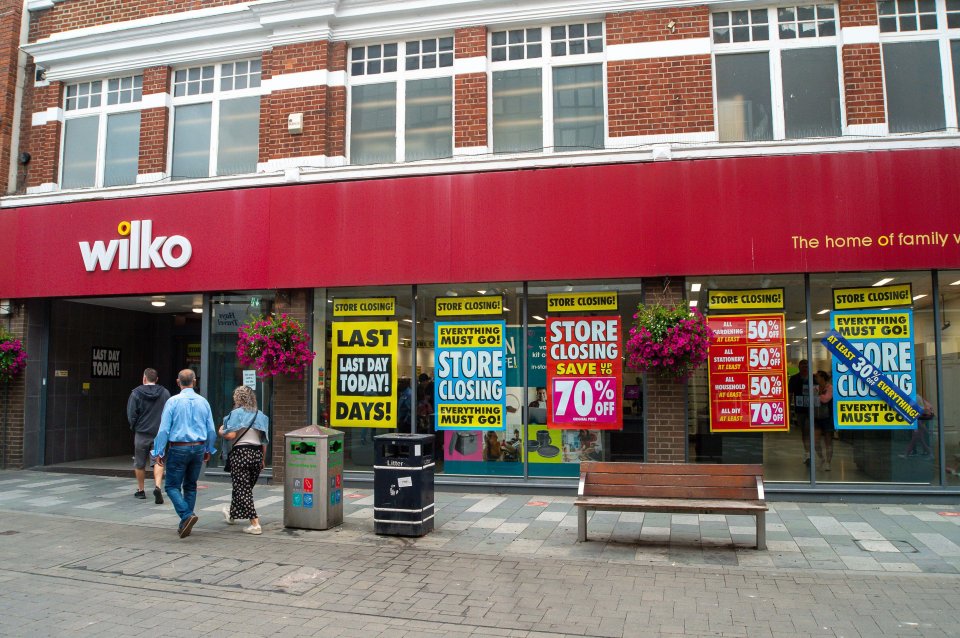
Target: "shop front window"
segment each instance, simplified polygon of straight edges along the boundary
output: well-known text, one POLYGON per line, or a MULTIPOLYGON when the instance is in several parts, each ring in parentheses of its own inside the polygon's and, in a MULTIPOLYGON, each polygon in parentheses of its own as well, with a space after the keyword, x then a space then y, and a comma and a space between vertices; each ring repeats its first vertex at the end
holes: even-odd
POLYGON ((604 280, 600 281, 531 282, 528 289, 527 319, 528 355, 535 363, 530 366, 525 392, 519 399, 529 414, 525 440, 529 450, 528 475, 532 477, 575 477, 580 474, 580 461, 644 461, 643 376, 623 369, 623 354, 633 316, 641 299, 640 283, 635 280, 604 280))
MULTIPOLYGON (((960 270, 939 272, 939 283, 940 315, 942 346, 942 372, 941 387, 948 389, 960 388, 960 270)), ((944 445, 944 464, 947 484, 951 486, 960 486, 960 396, 957 392, 945 391, 942 395, 942 402, 936 422, 942 429, 944 445)))
POLYGON ((381 434, 412 431, 413 325, 413 289, 409 285, 375 287, 326 289, 315 296, 315 349, 317 356, 312 377, 315 391, 316 416, 319 423, 344 432, 344 466, 346 470, 371 470, 374 464, 374 437, 381 434))
POLYGON ((521 310, 523 288, 520 283, 488 282, 483 284, 418 286, 417 299, 417 349, 416 374, 412 381, 415 400, 414 419, 416 432, 436 435, 437 470, 446 474, 523 477, 524 441, 523 409, 521 405, 523 364, 521 310))
POLYGON ((826 385, 832 391, 833 405, 820 413, 822 402, 812 398, 815 412, 815 437, 810 454, 817 457, 816 482, 939 484, 938 423, 935 413, 937 390, 934 313, 931 278, 928 272, 876 272, 814 275, 810 276, 813 344, 810 366, 815 375, 829 374, 826 385), (906 395, 914 398, 919 406, 929 405, 933 409, 911 425, 897 419, 892 409, 847 367, 838 367, 838 360, 821 341, 832 329, 838 329, 875 366, 906 395), (834 298, 842 294, 859 299, 839 310, 834 298))
POLYGON ((715 340, 709 359, 688 381, 688 436, 690 461, 697 463, 741 463, 762 464, 767 481, 809 481, 809 471, 806 461, 810 427, 804 401, 793 401, 789 388, 799 382, 801 361, 807 359, 804 279, 802 275, 747 275, 743 276, 695 276, 686 278, 688 302, 703 313, 712 327, 725 341, 715 340))
MULTIPOLYGON (((273 431, 273 386, 271 378, 258 378, 254 370, 243 367, 236 355, 239 328, 254 317, 271 315, 275 294, 271 291, 250 291, 225 293, 212 295, 208 308, 210 319, 210 360, 205 388, 202 383, 199 392, 209 400, 216 428, 234 408, 232 398, 235 387, 252 383, 256 394, 259 409, 269 417, 271 422, 270 439, 266 459, 272 459, 273 431)), ((210 459, 208 466, 214 468, 220 466, 220 457, 216 455, 210 459)), ((223 441, 218 439, 217 448, 223 449, 223 441)))

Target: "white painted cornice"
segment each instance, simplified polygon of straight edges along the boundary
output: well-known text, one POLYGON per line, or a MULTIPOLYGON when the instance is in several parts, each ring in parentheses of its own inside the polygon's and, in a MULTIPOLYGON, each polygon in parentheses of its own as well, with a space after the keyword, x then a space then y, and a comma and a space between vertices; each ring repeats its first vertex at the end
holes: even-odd
MULTIPOLYGON (((71 80, 108 76, 160 65, 177 66, 257 54, 279 45, 325 40, 355 42, 413 38, 429 34, 448 33, 458 28, 479 25, 497 28, 523 24, 542 24, 599 18, 608 13, 672 7, 714 4, 716 0, 514 0, 257 0, 245 3, 99 25, 55 34, 23 47, 46 72, 49 80, 71 80)), ((62 0, 27 0, 30 10, 49 9, 62 0)))

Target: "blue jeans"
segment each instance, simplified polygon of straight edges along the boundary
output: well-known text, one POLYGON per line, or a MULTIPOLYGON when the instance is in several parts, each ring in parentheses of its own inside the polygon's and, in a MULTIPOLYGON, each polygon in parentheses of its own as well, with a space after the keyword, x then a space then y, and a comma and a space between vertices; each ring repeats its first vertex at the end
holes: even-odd
POLYGON ((173 446, 169 447, 165 461, 165 490, 181 520, 181 524, 194 514, 197 491, 197 482, 202 468, 205 446, 202 444, 193 446, 173 446))

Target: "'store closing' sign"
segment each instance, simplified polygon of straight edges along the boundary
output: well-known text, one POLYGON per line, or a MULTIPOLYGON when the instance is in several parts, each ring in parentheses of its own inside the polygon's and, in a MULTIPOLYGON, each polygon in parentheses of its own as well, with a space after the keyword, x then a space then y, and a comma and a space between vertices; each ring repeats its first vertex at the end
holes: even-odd
POLYGON ((332 349, 331 426, 338 427, 394 428, 397 423, 396 399, 397 367, 397 322, 334 322, 332 326, 332 349))

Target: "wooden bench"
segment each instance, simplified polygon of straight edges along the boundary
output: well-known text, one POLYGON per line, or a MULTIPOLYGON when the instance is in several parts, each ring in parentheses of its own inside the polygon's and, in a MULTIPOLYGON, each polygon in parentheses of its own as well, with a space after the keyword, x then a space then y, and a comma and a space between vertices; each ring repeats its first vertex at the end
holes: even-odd
POLYGON ((587 510, 626 511, 752 515, 756 518, 756 549, 766 549, 765 528, 765 514, 768 508, 765 504, 761 465, 628 463, 620 462, 582 462, 578 493, 578 541, 587 541, 587 510))

